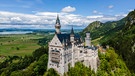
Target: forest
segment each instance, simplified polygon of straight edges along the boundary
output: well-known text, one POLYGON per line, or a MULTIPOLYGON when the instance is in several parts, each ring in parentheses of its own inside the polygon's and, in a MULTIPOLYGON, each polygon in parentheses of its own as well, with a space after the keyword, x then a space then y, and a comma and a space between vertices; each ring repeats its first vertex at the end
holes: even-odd
MULTIPOLYGON (((59 76, 59 74, 52 68, 47 70, 48 54, 48 47, 47 45, 45 46, 43 48, 43 46, 38 49, 34 50, 31 56, 27 56, 27 55, 23 57, 17 56, 10 56, 4 61, 0 63, 0 75, 3 76, 59 76)), ((80 62, 77 62, 75 65, 75 67, 71 67, 69 68, 69 72, 65 73, 64 76, 130 76, 135 74, 131 74, 129 70, 124 62, 121 57, 117 54, 116 54, 114 49, 112 48, 108 48, 110 49, 107 49, 105 54, 101 53, 99 49, 99 51, 100 67, 99 65, 98 69, 96 73, 92 70, 89 68, 85 66, 80 62)))

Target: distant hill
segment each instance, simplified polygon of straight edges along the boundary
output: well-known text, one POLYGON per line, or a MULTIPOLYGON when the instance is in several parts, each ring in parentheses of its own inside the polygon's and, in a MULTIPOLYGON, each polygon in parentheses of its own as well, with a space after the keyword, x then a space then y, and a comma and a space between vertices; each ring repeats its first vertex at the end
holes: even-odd
POLYGON ((124 18, 118 21, 115 21, 103 23, 99 21, 96 21, 89 24, 81 33, 83 36, 86 32, 90 32, 91 34, 92 39, 100 38, 102 36, 109 34, 111 32, 117 32, 117 31, 122 29, 120 28, 122 28, 124 23, 126 19, 127 18, 124 18))
POLYGON ((89 30, 92 32, 97 29, 103 26, 101 25, 104 24, 99 21, 97 21, 90 23, 83 31, 83 32, 87 32, 89 30))
POLYGON ((91 34, 91 38, 92 36, 93 41, 98 41, 98 43, 103 45, 104 46, 108 45, 114 48, 115 49, 117 54, 122 57, 124 61, 125 61, 127 66, 130 70, 130 71, 135 73, 135 57, 134 59, 135 55, 135 10, 133 11, 132 11, 124 18, 118 21, 114 21, 110 22, 102 23, 98 21, 92 23, 88 25, 89 26, 85 28, 81 34, 85 34, 84 33, 89 31, 91 34), (96 27, 94 26, 98 26, 98 28, 96 27))

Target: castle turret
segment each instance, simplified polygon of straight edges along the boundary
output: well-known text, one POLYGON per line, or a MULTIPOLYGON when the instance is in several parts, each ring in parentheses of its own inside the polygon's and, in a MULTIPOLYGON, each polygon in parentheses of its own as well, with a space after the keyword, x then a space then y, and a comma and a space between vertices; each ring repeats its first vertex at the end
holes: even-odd
POLYGON ((91 47, 89 46, 91 46, 91 42, 90 33, 88 32, 86 33, 85 42, 85 46, 91 47))
POLYGON ((70 35, 70 41, 72 45, 72 65, 71 63, 72 67, 74 67, 74 63, 75 65, 74 60, 74 32, 73 27, 72 27, 70 35))
POLYGON ((65 45, 65 42, 63 38, 62 44, 65 48, 66 43, 65 45))
POLYGON ((60 30, 61 27, 60 22, 58 14, 57 17, 55 27, 56 32, 54 33, 59 34, 61 33, 60 30))
POLYGON ((72 27, 70 35, 70 42, 74 42, 74 32, 73 27, 72 27))

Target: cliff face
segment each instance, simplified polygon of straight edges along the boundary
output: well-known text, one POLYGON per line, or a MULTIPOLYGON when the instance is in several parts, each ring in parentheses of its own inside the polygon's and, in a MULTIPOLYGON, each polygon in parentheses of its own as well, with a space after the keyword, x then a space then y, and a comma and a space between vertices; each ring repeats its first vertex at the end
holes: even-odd
POLYGON ((132 28, 135 24, 135 10, 133 11, 132 11, 127 15, 125 23, 125 28, 124 26, 123 31, 129 30, 132 29, 132 28))

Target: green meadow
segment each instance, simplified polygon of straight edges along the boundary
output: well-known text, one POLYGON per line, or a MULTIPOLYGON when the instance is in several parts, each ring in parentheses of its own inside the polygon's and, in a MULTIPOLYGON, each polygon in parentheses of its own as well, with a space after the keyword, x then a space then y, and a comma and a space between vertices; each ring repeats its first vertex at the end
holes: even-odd
POLYGON ((34 50, 39 48, 41 46, 39 45, 38 44, 39 39, 46 37, 44 35, 40 35, 28 34, 20 34, 18 35, 0 35, 0 56, 14 56, 15 55, 20 56, 31 55, 34 50))

